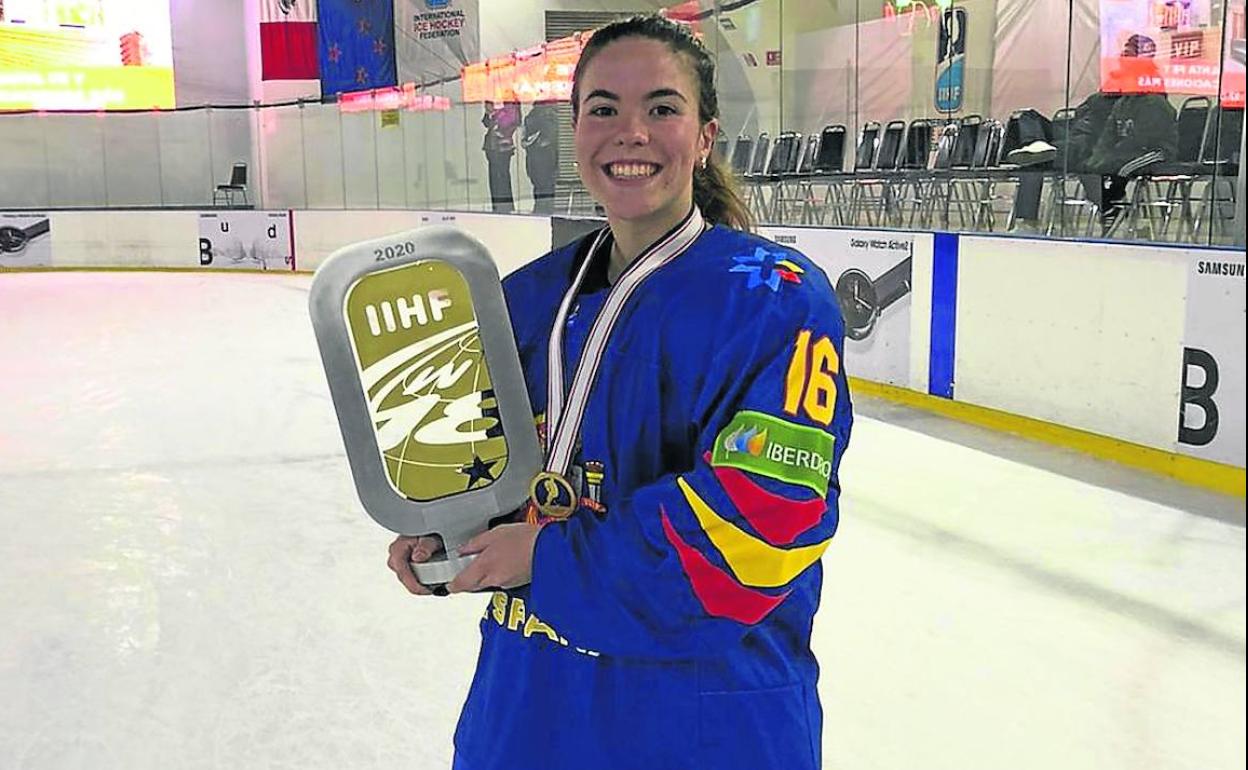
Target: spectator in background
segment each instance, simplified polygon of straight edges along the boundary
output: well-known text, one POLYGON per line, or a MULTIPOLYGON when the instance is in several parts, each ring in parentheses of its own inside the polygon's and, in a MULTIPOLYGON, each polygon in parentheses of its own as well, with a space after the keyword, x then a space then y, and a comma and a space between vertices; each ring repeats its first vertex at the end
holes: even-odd
POLYGON ((492 208, 495 213, 512 213, 514 205, 510 165, 515 152, 515 134, 520 122, 520 109, 518 103, 502 103, 486 102, 482 122, 486 129, 483 146, 487 162, 492 208))
MULTIPOLYGON (((1121 212, 1128 179, 1145 171, 1148 167, 1175 157, 1178 145, 1177 114, 1164 92, 1115 94, 1096 94, 1089 98, 1091 117, 1085 134, 1078 110, 1071 128, 1072 143, 1089 151, 1084 167, 1088 173, 1081 177, 1088 199, 1097 205, 1107 230, 1121 212), (1096 113, 1106 113, 1102 120, 1096 113)), ((1161 74, 1154 61, 1156 46, 1151 38, 1137 34, 1131 36, 1124 45, 1123 57, 1146 59, 1149 66, 1137 77, 1161 80, 1161 74)))
POLYGON ((526 169, 534 190, 534 214, 552 215, 558 166, 557 115, 554 101, 539 101, 534 104, 525 118, 522 143, 526 152, 526 169))
MULTIPOLYGON (((1052 123, 1035 112, 1022 121, 1027 125, 1025 139, 1033 140, 1007 155, 1007 162, 1030 167, 1051 166, 1061 151, 1065 157, 1065 171, 1079 176, 1088 200, 1096 206, 1101 218, 1102 234, 1108 233, 1122 210, 1128 179, 1145 172, 1148 167, 1175 157, 1178 143, 1176 112, 1164 92, 1152 91, 1147 92, 1094 93, 1080 104, 1069 124, 1068 137, 1054 137, 1052 123)), ((1015 201, 1015 231, 1038 231, 1042 175, 1023 173, 1015 201)), ((1121 57, 1147 60, 1147 64, 1137 76, 1137 81, 1161 81, 1161 74, 1153 61, 1156 51, 1154 40, 1135 33, 1125 43, 1121 57)))

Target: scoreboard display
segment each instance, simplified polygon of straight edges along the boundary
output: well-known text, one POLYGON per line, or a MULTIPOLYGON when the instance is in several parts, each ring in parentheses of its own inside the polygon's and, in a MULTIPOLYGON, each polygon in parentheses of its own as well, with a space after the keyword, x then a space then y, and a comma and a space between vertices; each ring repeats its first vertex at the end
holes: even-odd
POLYGON ((169 0, 0 0, 0 111, 29 110, 105 110, 171 108, 175 105, 169 0))

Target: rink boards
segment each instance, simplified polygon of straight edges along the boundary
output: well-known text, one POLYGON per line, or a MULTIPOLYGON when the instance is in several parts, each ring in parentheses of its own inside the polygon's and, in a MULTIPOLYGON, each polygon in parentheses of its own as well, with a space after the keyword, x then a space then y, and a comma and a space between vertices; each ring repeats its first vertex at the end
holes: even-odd
MULTIPOLYGON (((932 233, 766 227, 761 233, 804 252, 845 288, 855 281, 889 293, 869 317, 849 319, 859 338, 846 341, 846 369, 863 383, 880 383, 886 390, 1022 418, 1102 437, 1133 447, 1169 454, 1186 467, 1188 480, 1243 492, 1245 457, 1245 257, 1238 250, 932 233)), ((0 224, 34 233, 20 253, 0 253, 0 269, 145 269, 311 271, 342 245, 428 224, 454 224, 485 242, 505 275, 552 247, 552 232, 566 232, 568 222, 539 217, 424 211, 65 211, 0 213, 0 224)))

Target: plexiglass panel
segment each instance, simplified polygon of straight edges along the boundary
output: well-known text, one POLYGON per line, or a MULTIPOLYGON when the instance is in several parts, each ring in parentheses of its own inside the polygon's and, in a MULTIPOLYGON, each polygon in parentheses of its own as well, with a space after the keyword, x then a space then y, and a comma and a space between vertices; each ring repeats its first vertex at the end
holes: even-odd
MULTIPOLYGON (((635 0, 620 9, 659 10, 690 25, 717 62, 721 135, 715 151, 733 168, 758 222, 1036 234, 1058 237, 1216 244, 1242 240, 1244 60, 1244 0, 708 0, 669 4, 635 0)), ((537 92, 553 83, 517 74, 538 50, 557 60, 560 40, 617 16, 594 2, 570 0, 551 12, 526 3, 488 5, 490 25, 481 35, 481 58, 505 65, 484 79, 425 84, 404 107, 378 98, 375 110, 333 97, 288 105, 122 114, 0 114, 7 184, 0 192, 0 208, 209 205, 237 163, 247 165, 247 205, 274 208, 399 208, 594 213, 570 159, 572 129, 565 91, 550 105, 556 149, 543 157, 526 142, 537 92), (492 110, 512 111, 514 150, 487 158, 485 117, 492 110), (536 200, 534 170, 555 163, 558 191, 536 200)))

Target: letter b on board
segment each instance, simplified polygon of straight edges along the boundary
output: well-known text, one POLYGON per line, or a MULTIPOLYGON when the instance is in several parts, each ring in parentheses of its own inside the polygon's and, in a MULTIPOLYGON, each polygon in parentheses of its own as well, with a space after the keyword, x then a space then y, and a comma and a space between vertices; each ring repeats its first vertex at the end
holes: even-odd
POLYGON ((1179 443, 1195 446, 1205 446, 1213 441, 1218 432, 1219 413, 1213 398, 1219 383, 1218 366, 1215 358, 1207 351, 1195 348, 1184 348, 1179 430, 1179 443), (1203 382, 1198 386, 1189 385, 1189 377, 1194 368, 1203 371, 1203 382), (1198 416, 1188 410, 1194 404, 1203 415, 1203 422, 1194 426, 1188 426, 1198 416), (1189 413, 1193 419, 1189 420, 1189 413))

